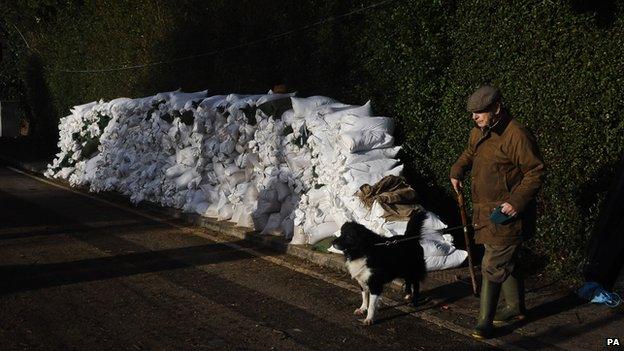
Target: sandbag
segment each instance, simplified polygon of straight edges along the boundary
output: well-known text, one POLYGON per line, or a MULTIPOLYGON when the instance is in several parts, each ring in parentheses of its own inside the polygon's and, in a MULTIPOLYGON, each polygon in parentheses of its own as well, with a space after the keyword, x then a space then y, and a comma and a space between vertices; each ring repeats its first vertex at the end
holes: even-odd
POLYGON ((353 131, 345 132, 340 134, 340 141, 342 146, 347 152, 351 153, 376 149, 392 147, 394 143, 394 137, 386 132, 367 130, 360 131, 353 131))
POLYGON ((294 229, 293 236, 290 242, 291 245, 302 245, 307 243, 308 241, 307 235, 305 235, 302 228, 300 227, 295 227, 294 229))
POLYGON ((402 146, 396 146, 394 147, 383 148, 377 149, 364 151, 352 153, 348 154, 345 158, 345 165, 348 165, 365 162, 382 159, 392 159, 396 157, 402 146))
POLYGON ((461 250, 456 250, 447 256, 425 256, 425 260, 427 271, 433 271, 453 268, 461 266, 466 259, 468 255, 467 251, 461 250))
POLYGON ((281 228, 283 236, 287 239, 289 239, 293 237, 294 231, 294 223, 293 219, 287 217, 286 219, 285 217, 281 224, 281 228))
POLYGON ((182 175, 175 179, 175 183, 178 189, 183 189, 188 188, 192 181, 197 178, 200 177, 198 173, 193 169, 188 169, 187 171, 182 174, 182 175))
POLYGON ((274 213, 269 216, 266 224, 263 230, 262 230, 261 234, 280 235, 282 234, 282 227, 281 229, 282 219, 280 213, 274 213))
POLYGON ((170 179, 178 177, 183 174, 187 171, 189 170, 189 166, 188 166, 181 164, 177 164, 165 170, 165 176, 170 179))
POLYGON ((335 222, 326 222, 320 224, 313 228, 308 232, 308 244, 314 244, 321 240, 333 235, 336 231, 340 229, 335 222))
POLYGON ((340 128, 343 124, 345 120, 350 121, 354 118, 364 117, 368 117, 372 115, 372 109, 369 101, 362 106, 350 105, 343 107, 334 108, 331 112, 324 115, 323 117, 329 126, 333 128, 340 128), (347 115, 350 118, 346 118, 347 115))
POLYGON ((323 96, 314 96, 306 98, 301 98, 291 97, 292 107, 295 117, 302 117, 310 115, 314 109, 321 105, 325 105, 337 102, 337 101, 331 98, 323 96))
POLYGON ((392 134, 394 130, 394 123, 392 119, 387 117, 372 117, 358 116, 347 114, 341 119, 340 131, 341 133, 348 132, 357 132, 372 131, 392 134))
POLYGON ((260 191, 258 198, 258 203, 257 207, 256 212, 266 214, 280 211, 281 207, 280 203, 277 199, 277 190, 267 190, 260 191))
POLYGON ((219 211, 217 219, 221 221, 224 220, 228 220, 232 217, 233 213, 233 210, 232 205, 228 204, 226 204, 220 208, 219 211))

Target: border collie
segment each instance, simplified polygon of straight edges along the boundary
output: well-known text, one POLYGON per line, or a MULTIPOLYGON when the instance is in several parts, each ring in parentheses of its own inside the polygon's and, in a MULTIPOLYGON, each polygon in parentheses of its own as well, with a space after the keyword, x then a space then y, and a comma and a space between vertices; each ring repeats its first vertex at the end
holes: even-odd
POLYGON ((405 282, 405 299, 410 300, 413 305, 417 305, 420 283, 426 276, 426 268, 424 258, 423 249, 419 241, 422 225, 426 217, 426 212, 415 210, 408 223, 404 236, 397 236, 390 238, 383 237, 373 232, 362 225, 355 222, 347 222, 341 228, 341 235, 333 242, 333 246, 343 252, 346 260, 346 265, 350 274, 359 284, 362 290, 362 305, 354 311, 355 315, 362 316, 366 313, 365 325, 373 324, 378 300, 383 290, 383 285, 397 278, 403 278, 405 282), (391 243, 393 240, 411 237, 414 239, 391 243))

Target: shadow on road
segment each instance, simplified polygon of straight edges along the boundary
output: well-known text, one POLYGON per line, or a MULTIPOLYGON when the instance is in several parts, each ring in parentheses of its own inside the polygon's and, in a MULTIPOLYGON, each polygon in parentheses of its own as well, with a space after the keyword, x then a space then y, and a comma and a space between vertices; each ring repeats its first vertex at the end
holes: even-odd
POLYGON ((3 283, 0 293, 4 294, 84 282, 102 280, 141 274, 173 270, 229 261, 249 259, 255 257, 223 244, 211 244, 188 247, 154 251, 140 252, 66 262, 38 264, 0 266, 0 279, 3 283))

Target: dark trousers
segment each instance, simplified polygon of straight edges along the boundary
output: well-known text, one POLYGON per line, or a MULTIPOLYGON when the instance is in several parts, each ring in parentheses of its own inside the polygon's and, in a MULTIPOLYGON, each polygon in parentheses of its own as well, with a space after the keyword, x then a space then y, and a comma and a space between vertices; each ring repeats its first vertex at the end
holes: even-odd
POLYGON ((482 267, 481 267, 483 276, 488 280, 495 283, 501 283, 505 281, 509 275, 513 273, 517 262, 520 245, 491 245, 485 244, 485 251, 482 262, 482 267))

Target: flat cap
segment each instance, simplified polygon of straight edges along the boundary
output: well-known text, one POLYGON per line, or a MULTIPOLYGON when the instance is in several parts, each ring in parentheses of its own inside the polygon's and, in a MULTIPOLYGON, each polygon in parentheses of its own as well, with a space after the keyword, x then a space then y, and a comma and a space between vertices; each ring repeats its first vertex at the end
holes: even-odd
POLYGON ((479 87, 468 99, 467 104, 467 110, 470 112, 478 112, 488 110, 491 105, 497 102, 501 99, 501 93, 499 89, 495 87, 487 85, 479 87))

